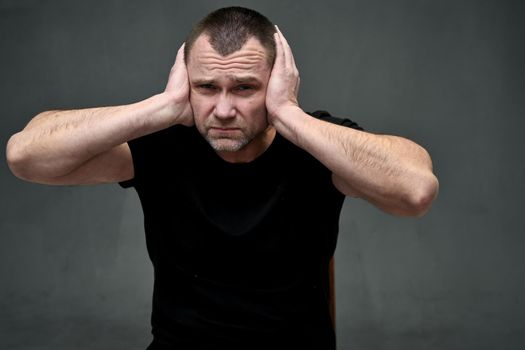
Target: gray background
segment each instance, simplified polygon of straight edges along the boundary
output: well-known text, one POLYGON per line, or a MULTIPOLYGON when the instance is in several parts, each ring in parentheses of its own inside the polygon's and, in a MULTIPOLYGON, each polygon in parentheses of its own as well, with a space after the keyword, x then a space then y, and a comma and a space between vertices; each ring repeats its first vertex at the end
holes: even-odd
MULTIPOLYGON (((525 349, 524 265, 525 222, 522 204, 524 195, 523 134, 524 91, 523 2, 499 1, 277 1, 248 1, 236 3, 259 10, 280 26, 292 47, 301 75, 300 103, 305 110, 325 109, 338 116, 349 116, 371 132, 403 135, 425 146, 432 155, 441 190, 432 210, 421 219, 388 216, 362 200, 347 200, 341 216, 341 230, 336 255, 337 319, 338 349, 525 349)), ((144 349, 151 340, 149 321, 153 270, 146 254, 141 209, 135 190, 123 190, 116 184, 89 186, 46 186, 25 182, 14 177, 3 160, 0 165, 0 345, 10 349, 144 349)), ((163 91, 176 52, 192 24, 212 9, 234 3, 207 1, 12 1, 0 1, 0 138, 3 158, 8 137, 21 129, 38 112, 55 108, 79 108, 133 103, 163 91)))

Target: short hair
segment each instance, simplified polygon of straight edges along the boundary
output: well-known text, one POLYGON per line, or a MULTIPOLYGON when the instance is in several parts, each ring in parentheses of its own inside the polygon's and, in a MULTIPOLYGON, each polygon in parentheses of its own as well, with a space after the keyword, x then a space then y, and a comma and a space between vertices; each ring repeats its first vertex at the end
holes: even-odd
POLYGON ((270 68, 274 64, 276 53, 276 47, 274 35, 276 30, 273 24, 268 18, 256 11, 247 8, 239 7, 225 7, 211 12, 198 22, 192 29, 185 41, 184 55, 186 63, 188 63, 191 49, 198 37, 205 33, 209 38, 209 42, 216 51, 223 56, 226 56, 241 49, 242 47, 250 38, 255 37, 267 51, 267 58, 270 68))

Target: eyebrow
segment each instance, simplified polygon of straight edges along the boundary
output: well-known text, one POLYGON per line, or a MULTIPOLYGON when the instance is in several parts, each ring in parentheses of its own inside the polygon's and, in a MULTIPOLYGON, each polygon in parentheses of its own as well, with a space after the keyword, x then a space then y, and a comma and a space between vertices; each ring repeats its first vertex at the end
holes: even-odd
MULTIPOLYGON (((257 77, 249 75, 243 76, 234 76, 230 75, 227 77, 237 83, 261 83, 261 82, 257 77)), ((196 79, 192 80, 192 83, 196 85, 212 84, 216 84, 216 80, 212 78, 199 78, 201 79, 196 79)))
POLYGON ((251 83, 256 82, 254 83, 259 83, 260 81, 257 77, 253 76, 230 76, 231 79, 238 83, 251 83))

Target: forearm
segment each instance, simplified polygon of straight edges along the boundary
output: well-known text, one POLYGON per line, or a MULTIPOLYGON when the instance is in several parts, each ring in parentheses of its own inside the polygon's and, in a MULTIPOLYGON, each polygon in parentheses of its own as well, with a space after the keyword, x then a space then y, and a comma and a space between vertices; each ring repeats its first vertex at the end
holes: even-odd
POLYGON ((338 179, 340 189, 347 194, 351 192, 366 199, 390 213, 411 215, 410 213, 423 210, 434 198, 437 191, 437 180, 432 173, 432 165, 429 155, 422 147, 411 141, 400 137, 385 135, 376 135, 322 121, 308 115, 298 108, 289 108, 284 116, 275 119, 274 124, 277 130, 288 139, 311 154, 326 166, 338 179))
POLYGON ((129 140, 170 126, 170 102, 165 94, 158 94, 139 102, 127 105, 59 111, 49 111, 41 113, 32 119, 23 130, 13 135, 7 145, 7 157, 13 165, 20 168, 22 172, 37 173, 42 176, 54 177, 69 173, 91 158, 129 140))

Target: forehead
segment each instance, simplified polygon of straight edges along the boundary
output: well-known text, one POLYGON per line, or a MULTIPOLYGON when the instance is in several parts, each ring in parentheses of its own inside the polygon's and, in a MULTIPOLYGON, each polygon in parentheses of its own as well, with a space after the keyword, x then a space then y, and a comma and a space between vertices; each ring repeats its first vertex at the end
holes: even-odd
POLYGON ((206 35, 201 35, 195 42, 190 52, 190 57, 188 65, 188 72, 191 78, 199 76, 200 78, 207 77, 211 78, 223 75, 232 76, 248 74, 257 75, 266 75, 270 70, 267 60, 267 54, 265 49, 255 37, 249 38, 241 49, 226 56, 219 54, 210 44, 206 35))

